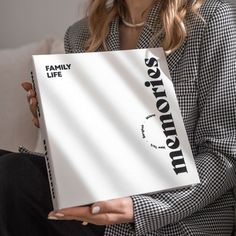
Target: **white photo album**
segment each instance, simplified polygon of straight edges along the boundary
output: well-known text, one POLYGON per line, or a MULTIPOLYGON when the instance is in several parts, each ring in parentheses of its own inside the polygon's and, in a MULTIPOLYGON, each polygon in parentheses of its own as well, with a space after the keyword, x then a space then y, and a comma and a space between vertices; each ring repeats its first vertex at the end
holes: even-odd
POLYGON ((53 55, 41 55, 33 56, 34 70, 32 77, 36 91, 39 104, 38 112, 45 150, 46 159, 54 209, 85 205, 100 201, 141 194, 148 194, 192 185, 200 182, 174 89, 170 76, 163 48, 141 49, 119 51, 53 55))

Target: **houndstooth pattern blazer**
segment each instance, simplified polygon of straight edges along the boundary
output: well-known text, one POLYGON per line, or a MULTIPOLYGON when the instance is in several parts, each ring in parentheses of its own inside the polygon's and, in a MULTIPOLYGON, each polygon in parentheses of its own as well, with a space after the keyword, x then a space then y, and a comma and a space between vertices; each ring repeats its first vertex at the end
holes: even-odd
MULTIPOLYGON (((183 189, 150 195, 132 196, 134 207, 134 223, 106 226, 105 236, 125 236, 188 235, 230 235, 233 229, 235 200, 232 189, 236 183, 235 165, 236 159, 236 39, 235 23, 231 14, 232 7, 223 0, 207 0, 201 8, 201 14, 205 20, 205 23, 191 13, 187 17, 188 36, 182 46, 167 57, 168 64, 181 110, 185 125, 201 180, 201 184, 183 189)), ((80 53, 85 51, 85 43, 89 36, 86 18, 70 26, 65 35, 65 48, 67 53, 80 53)), ((161 28, 158 18, 160 7, 158 3, 151 11, 136 48, 146 48, 152 46, 159 47, 164 34, 150 44, 150 40, 155 32, 159 32, 161 28)), ((119 17, 112 22, 106 44, 109 50, 119 50, 119 17)), ((97 51, 104 51, 101 46, 97 51)))

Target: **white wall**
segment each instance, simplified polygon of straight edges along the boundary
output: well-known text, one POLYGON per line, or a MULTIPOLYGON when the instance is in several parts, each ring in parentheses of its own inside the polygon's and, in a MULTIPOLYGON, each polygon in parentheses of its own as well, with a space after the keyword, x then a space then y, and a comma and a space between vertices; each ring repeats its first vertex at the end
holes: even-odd
POLYGON ((89 0, 0 0, 0 49, 4 48, 8 48, 17 47, 31 42, 38 41, 50 35, 62 38, 67 27, 74 22, 81 18, 85 13, 86 6, 89 0))
MULTIPOLYGON (((35 41, 38 41, 48 35, 54 35, 58 37, 63 38, 64 33, 67 27, 74 22, 82 17, 85 13, 86 6, 90 0, 0 0, 0 49, 5 48, 10 48, 15 47, 35 41)), ((236 0, 226 0, 235 4, 236 0)))

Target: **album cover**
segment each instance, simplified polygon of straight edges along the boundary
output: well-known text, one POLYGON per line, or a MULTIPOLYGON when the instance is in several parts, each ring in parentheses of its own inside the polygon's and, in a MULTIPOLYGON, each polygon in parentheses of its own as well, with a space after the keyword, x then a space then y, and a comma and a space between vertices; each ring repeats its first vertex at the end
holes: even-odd
POLYGON ((36 91, 39 104, 38 113, 43 140, 53 203, 56 209, 85 205, 100 201, 135 195, 148 194, 184 187, 199 183, 199 179, 192 153, 167 64, 165 54, 162 48, 141 49, 106 52, 99 52, 58 55, 39 55, 33 56, 34 68, 32 78, 36 91))

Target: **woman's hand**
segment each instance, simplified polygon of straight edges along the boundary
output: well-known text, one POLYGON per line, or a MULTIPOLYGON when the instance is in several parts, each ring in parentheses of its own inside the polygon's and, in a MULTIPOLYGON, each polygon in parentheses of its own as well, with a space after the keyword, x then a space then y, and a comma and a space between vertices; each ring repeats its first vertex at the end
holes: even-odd
POLYGON ((126 197, 128 198, 123 198, 96 203, 91 206, 80 207, 76 207, 64 209, 48 213, 48 219, 59 220, 76 220, 97 225, 108 225, 125 223, 129 223, 133 222, 133 203, 131 197, 126 197))
POLYGON ((32 84, 28 82, 25 82, 21 84, 23 88, 27 91, 27 98, 29 105, 30 110, 33 116, 33 119, 32 120, 35 126, 39 128, 40 126, 39 127, 39 122, 37 114, 37 101, 36 94, 32 87, 32 84))

